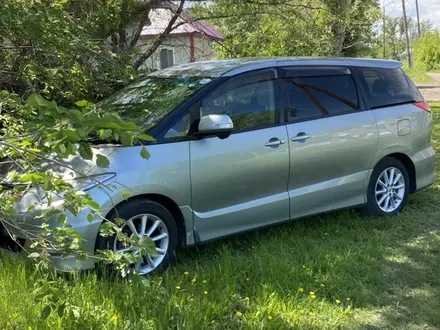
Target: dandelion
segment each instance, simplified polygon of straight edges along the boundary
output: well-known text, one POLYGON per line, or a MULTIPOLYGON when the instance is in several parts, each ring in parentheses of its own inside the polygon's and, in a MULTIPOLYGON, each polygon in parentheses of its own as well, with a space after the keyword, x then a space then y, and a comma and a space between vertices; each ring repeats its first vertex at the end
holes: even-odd
POLYGON ((176 286, 176 290, 181 290, 181 287, 180 286, 176 286))
POLYGON ((311 294, 309 295, 315 295, 315 292, 313 291, 308 292, 311 294))
POLYGON ((273 319, 274 318, 270 315, 269 314, 268 319, 269 321, 273 319))
POLYGON ((202 283, 205 284, 208 282, 205 280, 203 280, 202 283))
POLYGON ((312 300, 313 299, 316 299, 316 295, 312 294, 314 295, 311 295, 312 300))
POLYGON ((338 299, 335 300, 336 304, 340 304, 342 302, 338 299))
POLYGON ((300 310, 301 315, 302 314, 305 314, 305 310, 301 309, 303 310, 300 310))
POLYGON ((196 283, 196 279, 194 277, 191 281, 192 283, 196 283))
POLYGON ((113 322, 116 322, 118 319, 117 315, 113 315, 111 319, 113 322))
POLYGON ((194 298, 190 298, 189 300, 190 302, 194 301, 194 298))
POLYGON ((303 293, 304 292, 304 288, 300 288, 299 287, 298 292, 303 293))
POLYGON ((302 268, 306 268, 306 266, 304 265, 302 265, 302 268))
POLYGON ((325 287, 325 285, 324 284, 320 284, 321 287, 325 287))
POLYGON ((208 291, 205 290, 203 293, 206 295, 208 294, 208 291))
POLYGON ((350 298, 346 298, 347 302, 348 301, 352 300, 350 298))
POLYGON ((238 317, 242 317, 244 315, 240 312, 238 311, 234 314, 238 317))
POLYGON ((186 270, 184 273, 185 276, 188 276, 189 274, 188 270, 187 272, 186 270))

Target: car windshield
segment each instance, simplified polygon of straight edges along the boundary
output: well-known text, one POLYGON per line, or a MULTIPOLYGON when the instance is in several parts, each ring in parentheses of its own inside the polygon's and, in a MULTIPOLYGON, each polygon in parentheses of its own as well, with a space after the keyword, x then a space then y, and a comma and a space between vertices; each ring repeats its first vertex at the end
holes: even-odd
POLYGON ((149 76, 128 86, 112 95, 98 104, 99 108, 117 113, 123 120, 136 123, 138 125, 148 130, 155 126, 160 122, 178 106, 202 87, 212 80, 209 78, 182 76, 178 77, 159 77, 149 76))

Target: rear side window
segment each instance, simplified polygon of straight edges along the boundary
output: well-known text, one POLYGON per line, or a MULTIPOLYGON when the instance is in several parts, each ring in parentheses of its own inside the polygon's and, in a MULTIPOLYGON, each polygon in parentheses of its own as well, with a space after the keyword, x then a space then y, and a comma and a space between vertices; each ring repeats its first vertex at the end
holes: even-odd
POLYGON ((395 69, 373 68, 358 68, 361 81, 364 86, 366 96, 371 109, 407 103, 424 101, 422 97, 415 86, 404 73, 400 68, 395 69))
POLYGON ((357 91, 352 77, 348 70, 309 69, 311 70, 286 70, 283 75, 287 107, 287 121, 305 120, 315 118, 322 116, 335 115, 354 111, 359 108, 357 91))

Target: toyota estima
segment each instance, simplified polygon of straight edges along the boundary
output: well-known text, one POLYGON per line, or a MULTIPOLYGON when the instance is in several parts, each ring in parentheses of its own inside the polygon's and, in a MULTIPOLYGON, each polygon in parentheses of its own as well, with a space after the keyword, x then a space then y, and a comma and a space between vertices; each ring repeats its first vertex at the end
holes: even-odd
MULTIPOLYGON (((110 169, 91 169, 95 179, 110 184, 116 182, 132 192, 132 197, 124 201, 119 190, 105 191, 93 184, 83 188, 100 204, 106 218, 111 221, 118 216, 126 220, 122 230, 129 235, 149 235, 156 244, 157 255, 145 257, 143 262, 133 266, 143 274, 168 266, 174 260, 174 251, 177 247, 196 245, 233 234, 314 214, 350 207, 360 208, 369 216, 395 215, 403 209, 410 194, 434 183, 434 151, 431 145, 432 120, 430 109, 415 86, 402 70, 400 62, 379 60, 287 58, 283 59, 233 60, 198 62, 158 71, 119 91, 100 104, 102 108, 117 112, 123 119, 137 123, 157 140, 148 147, 151 157, 148 162, 139 156, 141 146, 125 147, 100 145, 97 150, 110 157, 110 169)), ((114 237, 99 236, 102 217, 89 222, 85 211, 76 216, 67 213, 69 223, 86 239, 86 247, 92 255, 98 249, 110 248, 116 251, 130 250, 114 237)), ((94 260, 77 261, 74 256, 60 257, 54 254, 53 259, 59 269, 94 268, 94 260)), ((84 161, 76 165, 84 168, 84 161)))

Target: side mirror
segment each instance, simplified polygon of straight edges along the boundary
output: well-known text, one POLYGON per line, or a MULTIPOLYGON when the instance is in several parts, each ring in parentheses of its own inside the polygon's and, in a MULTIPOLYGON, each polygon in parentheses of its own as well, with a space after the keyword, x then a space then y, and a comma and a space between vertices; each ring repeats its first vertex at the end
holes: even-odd
POLYGON ((208 115, 202 117, 198 125, 198 133, 201 135, 217 135, 221 138, 224 138, 230 135, 233 130, 233 123, 231 119, 228 115, 208 115))

